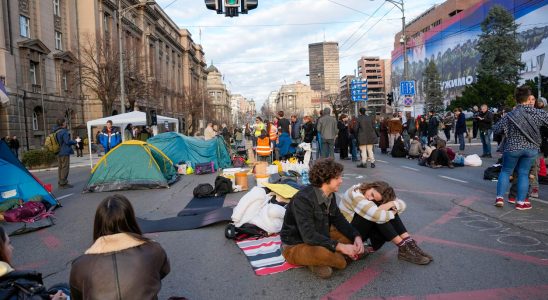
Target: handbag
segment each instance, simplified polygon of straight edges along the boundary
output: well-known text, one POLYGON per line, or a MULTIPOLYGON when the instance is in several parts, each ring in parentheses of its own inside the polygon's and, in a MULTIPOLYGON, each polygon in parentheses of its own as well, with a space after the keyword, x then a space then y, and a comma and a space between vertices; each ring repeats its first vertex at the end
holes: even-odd
POLYGON ((214 173, 215 171, 214 166, 214 162, 212 161, 213 162, 202 163, 198 163, 195 165, 194 172, 196 175, 209 174, 214 173))
POLYGON ((4 212, 4 218, 6 222, 19 222, 32 223, 45 217, 51 214, 46 211, 45 205, 41 202, 33 202, 29 201, 24 203, 20 206, 16 208, 8 210, 4 212))

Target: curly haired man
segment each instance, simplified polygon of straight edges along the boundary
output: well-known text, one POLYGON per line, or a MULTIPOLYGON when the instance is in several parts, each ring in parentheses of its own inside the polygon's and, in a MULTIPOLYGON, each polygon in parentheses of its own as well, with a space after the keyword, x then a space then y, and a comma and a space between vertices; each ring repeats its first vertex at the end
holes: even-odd
POLYGON ((282 253, 286 260, 291 264, 307 266, 315 274, 321 278, 329 278, 332 274, 332 268, 343 269, 347 266, 347 258, 355 260, 364 253, 364 245, 359 233, 353 228, 341 213, 337 205, 335 193, 339 190, 342 180, 343 166, 332 159, 320 159, 312 167, 309 174, 311 184, 297 193, 287 207, 281 232, 282 248, 282 253))

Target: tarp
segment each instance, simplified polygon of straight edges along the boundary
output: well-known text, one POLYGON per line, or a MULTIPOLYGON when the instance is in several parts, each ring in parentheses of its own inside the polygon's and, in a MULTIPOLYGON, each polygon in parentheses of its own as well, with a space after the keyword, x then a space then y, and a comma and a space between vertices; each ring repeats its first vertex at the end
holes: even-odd
POLYGON ((58 205, 58 201, 44 188, 26 168, 15 156, 4 141, 0 141, 0 174, 3 174, 0 177, 0 203, 6 200, 13 198, 21 199, 27 201, 31 198, 38 195, 42 196, 43 200, 47 201, 54 206, 58 205))
POLYGON ((231 159, 224 139, 220 136, 210 140, 206 140, 199 138, 191 137, 181 134, 173 132, 161 133, 149 139, 146 141, 155 146, 168 156, 174 163, 189 163, 194 167, 196 163, 204 163, 214 161, 216 169, 221 168, 226 168, 231 166, 231 159))
MULTIPOLYGON (((146 112, 134 111, 128 113, 120 114, 89 121, 87 123, 87 128, 88 140, 91 141, 91 127, 104 126, 108 120, 112 120, 113 126, 119 127, 122 135, 122 138, 124 141, 125 137, 124 131, 127 125, 130 124, 138 126, 142 126, 147 125, 147 121, 146 112)), ((179 132, 179 123, 177 119, 158 115, 157 120, 158 124, 163 124, 167 121, 168 123, 175 124, 175 132, 179 132)), ((91 143, 88 143, 89 147, 90 159, 90 166, 92 166, 91 143)))
POLYGON ((142 141, 132 140, 120 144, 107 153, 94 167, 84 191, 95 192, 120 190, 135 189, 166 188, 178 178, 174 167, 171 161, 167 156, 154 146, 142 141))

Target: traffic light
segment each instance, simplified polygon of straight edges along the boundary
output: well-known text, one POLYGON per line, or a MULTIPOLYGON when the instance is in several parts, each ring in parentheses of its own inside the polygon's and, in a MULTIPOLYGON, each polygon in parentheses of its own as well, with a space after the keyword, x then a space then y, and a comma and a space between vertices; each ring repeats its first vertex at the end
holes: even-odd
POLYGON ((205 0, 206 8, 211 10, 215 10, 218 14, 222 14, 223 13, 222 8, 222 0, 205 0))
POLYGON ((241 13, 243 14, 247 14, 249 10, 256 9, 258 5, 258 0, 242 0, 242 4, 241 13))
POLYGON ((391 92, 387 94, 387 102, 388 106, 391 106, 393 101, 393 93, 391 92))
POLYGON ((219 14, 224 13, 226 17, 237 17, 240 13, 245 14, 249 13, 247 12, 258 7, 258 0, 204 0, 206 5, 206 9, 215 10, 219 14))
POLYGON ((236 7, 236 8, 240 6, 240 0, 225 0, 225 7, 236 7))

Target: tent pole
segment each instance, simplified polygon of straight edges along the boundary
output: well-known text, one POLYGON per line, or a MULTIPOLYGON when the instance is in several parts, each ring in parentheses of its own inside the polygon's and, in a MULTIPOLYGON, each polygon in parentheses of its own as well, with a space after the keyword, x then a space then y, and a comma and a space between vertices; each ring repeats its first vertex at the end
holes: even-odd
POLYGON ((88 126, 88 146, 89 154, 90 164, 90 168, 93 169, 92 155, 91 138, 91 126, 88 126))

